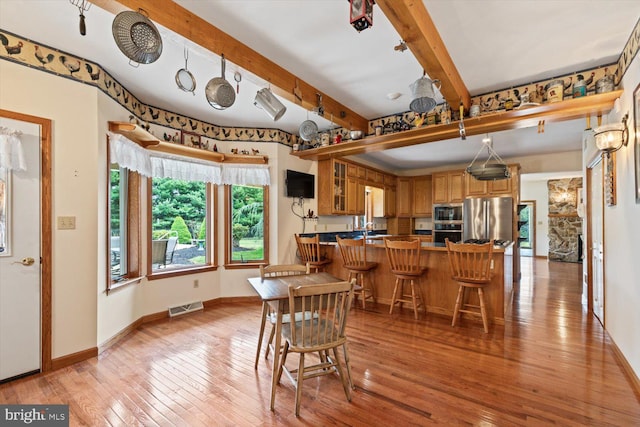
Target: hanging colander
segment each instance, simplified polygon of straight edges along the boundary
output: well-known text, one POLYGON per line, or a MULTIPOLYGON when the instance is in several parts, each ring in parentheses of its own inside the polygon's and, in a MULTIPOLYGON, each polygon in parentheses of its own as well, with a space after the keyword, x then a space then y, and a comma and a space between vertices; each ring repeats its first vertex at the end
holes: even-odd
POLYGON ((115 42, 122 53, 132 61, 141 64, 149 64, 155 62, 160 56, 162 52, 162 40, 159 32, 155 26, 146 16, 139 12, 131 11, 123 11, 116 16, 112 24, 112 31, 115 42))

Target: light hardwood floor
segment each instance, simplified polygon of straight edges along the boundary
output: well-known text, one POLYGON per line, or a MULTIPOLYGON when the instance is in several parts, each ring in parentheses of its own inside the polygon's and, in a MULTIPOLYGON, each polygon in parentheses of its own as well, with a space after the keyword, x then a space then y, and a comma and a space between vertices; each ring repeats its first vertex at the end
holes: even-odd
POLYGON ((423 425, 439 423, 445 425, 539 425, 640 426, 640 400, 617 363, 608 336, 581 304, 580 265, 523 257, 523 278, 516 290, 512 313, 504 326, 492 325, 489 335, 483 333, 481 323, 463 319, 458 327, 452 328, 449 317, 421 313, 419 321, 413 319, 413 311, 405 308, 388 315, 388 306, 367 304, 367 311, 355 307, 350 313, 348 328, 353 375, 356 387, 350 403, 346 401, 339 378, 330 376, 305 381, 300 418, 294 416, 294 388, 284 376, 276 393, 276 412, 269 411, 270 362, 263 359, 255 371, 253 361, 260 320, 260 304, 237 303, 219 306, 207 311, 145 325, 99 356, 49 374, 31 377, 0 386, 0 403, 69 403, 72 425, 162 425, 194 426, 277 425, 300 423, 311 425, 423 425))

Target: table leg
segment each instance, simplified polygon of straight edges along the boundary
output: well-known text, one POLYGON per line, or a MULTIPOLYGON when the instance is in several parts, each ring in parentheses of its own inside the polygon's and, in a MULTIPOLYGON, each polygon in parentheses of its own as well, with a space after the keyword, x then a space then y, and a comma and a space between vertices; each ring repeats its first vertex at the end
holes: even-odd
MULTIPOLYGON (((261 348, 264 332, 266 321, 266 319, 269 309, 268 303, 265 300, 262 307, 262 317, 258 343, 257 345, 256 356, 255 362, 254 369, 258 369, 258 363, 260 355, 261 348)), ((270 344, 268 342, 267 346, 270 344)))
POLYGON ((278 380, 277 375, 279 367, 280 360, 281 337, 282 321, 284 305, 284 301, 279 301, 278 308, 276 317, 275 332, 275 338, 273 355, 272 370, 272 383, 271 387, 270 410, 274 412, 275 400, 275 395, 277 383, 278 380))

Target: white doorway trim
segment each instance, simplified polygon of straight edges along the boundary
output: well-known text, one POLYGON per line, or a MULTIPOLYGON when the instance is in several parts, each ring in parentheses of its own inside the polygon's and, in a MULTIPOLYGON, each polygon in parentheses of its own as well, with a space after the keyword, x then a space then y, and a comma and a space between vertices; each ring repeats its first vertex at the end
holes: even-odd
POLYGON ((51 138, 52 124, 51 120, 7 110, 0 109, 0 117, 36 124, 40 126, 40 136, 41 172, 40 181, 41 197, 40 204, 41 216, 40 220, 41 240, 41 357, 41 372, 46 372, 52 370, 52 201, 51 197, 52 193, 51 163, 52 155, 51 138))
POLYGON ((588 312, 592 314, 605 326, 606 315, 604 298, 606 286, 606 281, 604 265, 604 260, 602 267, 602 298, 603 314, 601 319, 595 314, 594 299, 594 272, 593 257, 594 209, 599 209, 600 227, 602 231, 602 247, 604 248, 605 237, 604 218, 604 200, 602 196, 602 203, 597 207, 593 206, 592 191, 598 188, 603 192, 603 182, 594 182, 593 173, 593 168, 602 163, 602 155, 599 153, 587 164, 586 175, 587 184, 586 189, 587 206, 586 213, 586 219, 587 223, 586 230, 586 238, 582 241, 587 245, 584 250, 587 260, 587 306, 588 312))

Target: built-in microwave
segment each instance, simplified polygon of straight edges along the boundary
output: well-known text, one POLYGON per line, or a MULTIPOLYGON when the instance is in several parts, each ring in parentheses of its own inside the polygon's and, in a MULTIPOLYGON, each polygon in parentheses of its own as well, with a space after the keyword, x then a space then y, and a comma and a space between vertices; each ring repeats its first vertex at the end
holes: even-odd
POLYGON ((437 204, 433 206, 433 221, 463 221, 463 204, 459 203, 460 204, 437 204))

